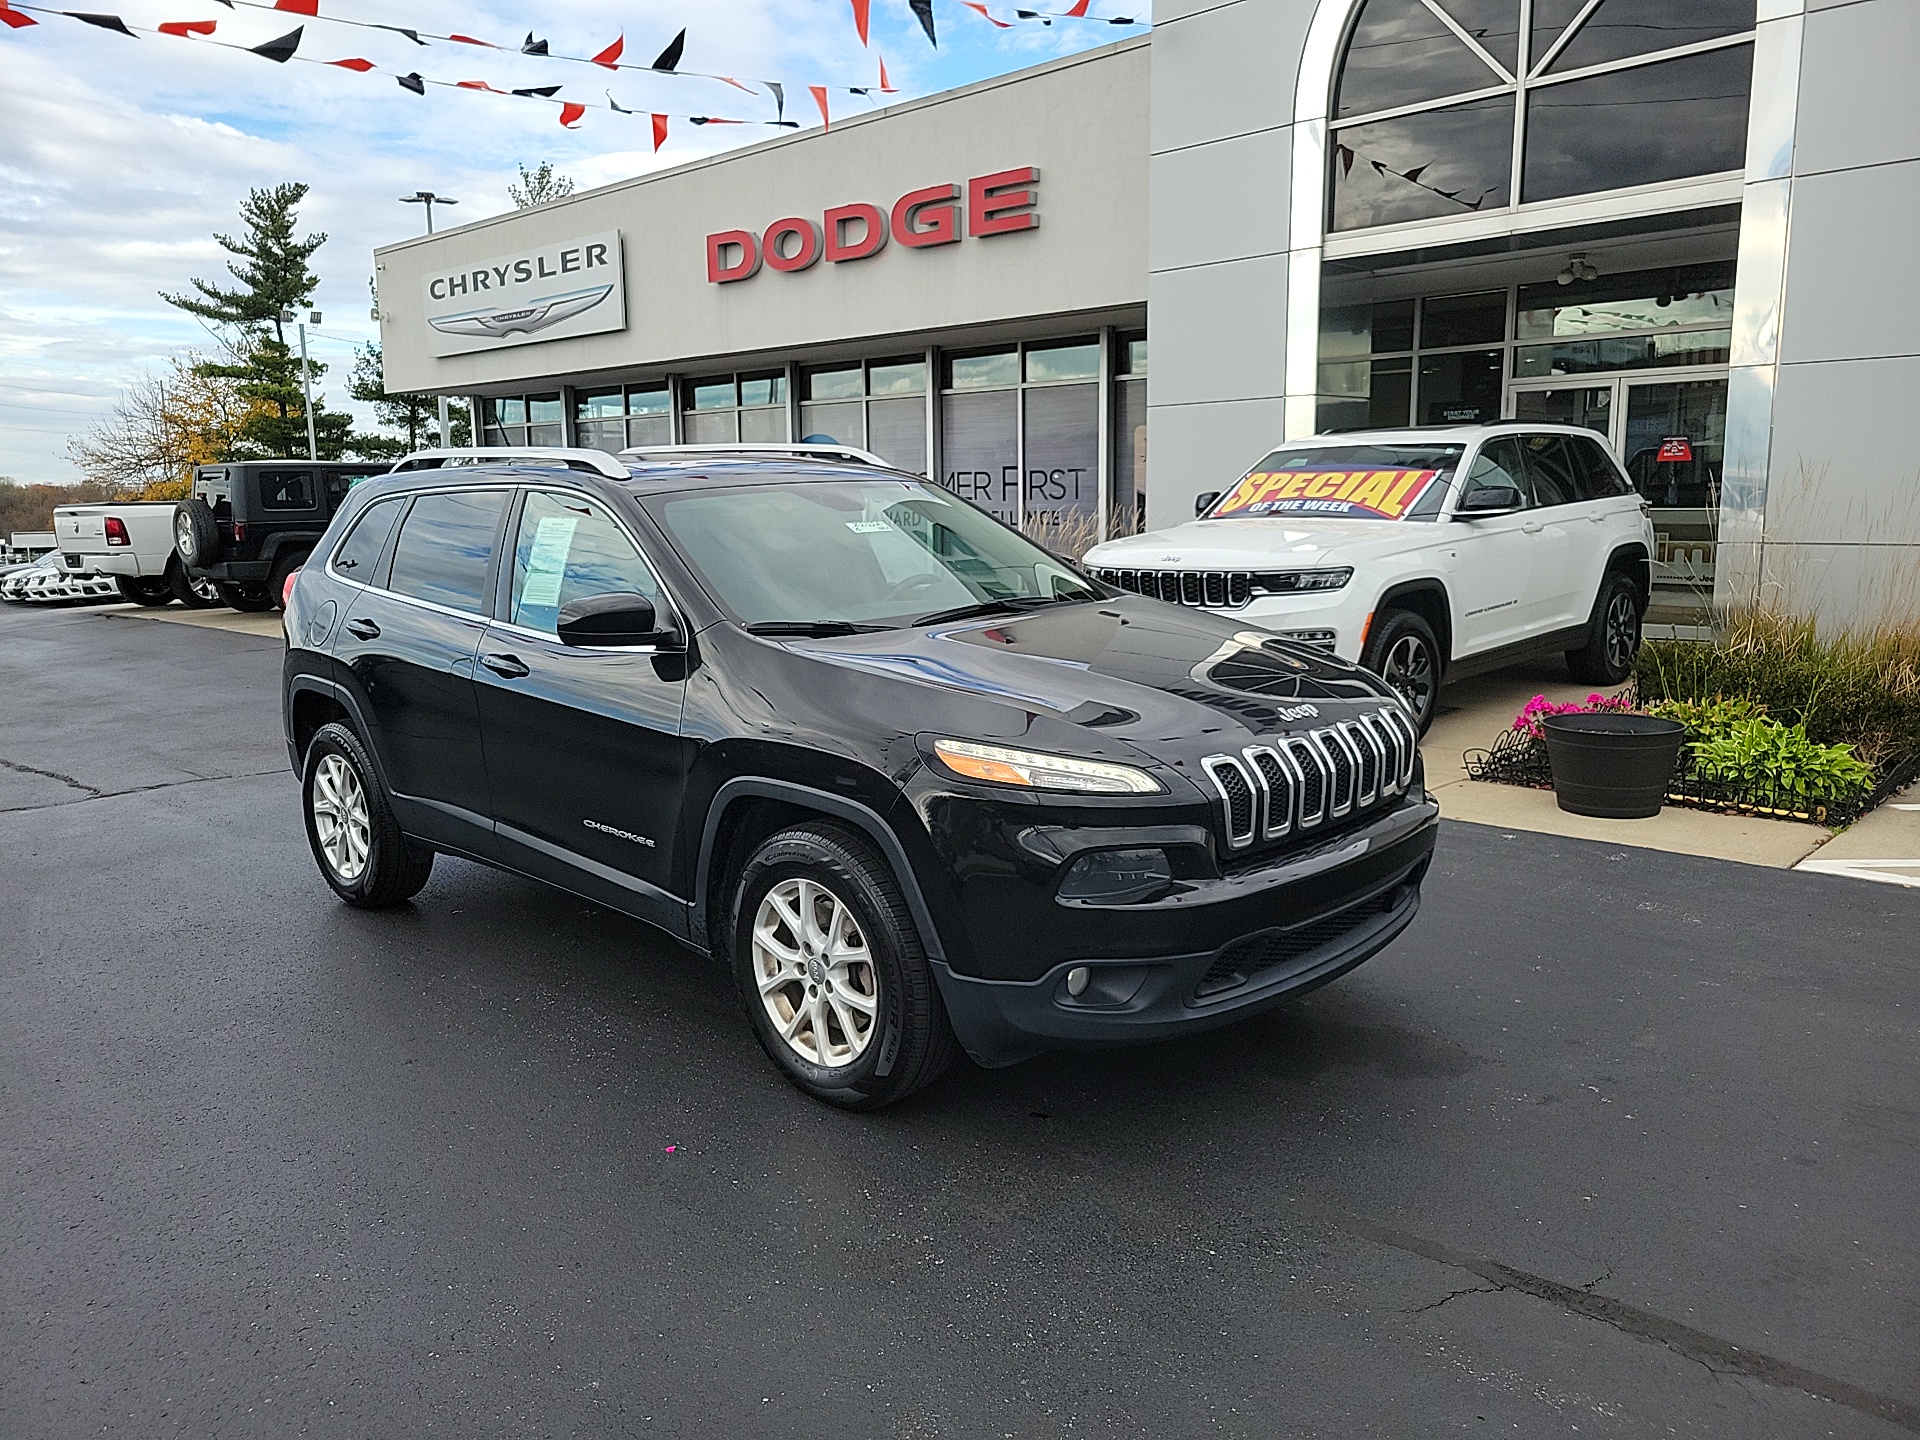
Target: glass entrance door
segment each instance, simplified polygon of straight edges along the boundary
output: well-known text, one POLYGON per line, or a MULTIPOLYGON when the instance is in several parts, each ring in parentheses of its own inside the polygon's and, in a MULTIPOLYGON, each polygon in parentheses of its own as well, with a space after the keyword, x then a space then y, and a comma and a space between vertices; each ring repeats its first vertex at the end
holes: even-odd
POLYGON ((1564 384, 1546 388, 1514 388, 1511 417, 1525 422, 1576 425, 1591 429, 1612 441, 1615 382, 1608 381, 1598 384, 1564 384))
POLYGON ((1616 445, 1635 487, 1651 505, 1656 544, 1652 605, 1647 618, 1651 624, 1704 625, 1711 616, 1728 387, 1725 375, 1674 380, 1623 380, 1622 417, 1616 445))

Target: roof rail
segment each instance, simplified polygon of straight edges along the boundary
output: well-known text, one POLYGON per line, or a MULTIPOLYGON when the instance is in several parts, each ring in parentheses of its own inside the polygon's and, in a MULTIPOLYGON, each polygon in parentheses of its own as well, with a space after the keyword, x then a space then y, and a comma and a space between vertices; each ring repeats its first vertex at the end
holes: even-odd
POLYGON ((856 447, 832 444, 774 442, 663 445, 633 447, 619 452, 622 459, 681 459, 773 457, 862 464, 887 469, 898 468, 873 453, 856 447))
POLYGON ((624 480, 631 478, 628 469, 604 451, 589 448, 550 446, 486 447, 462 449, 425 449, 412 452, 393 465, 391 473, 481 464, 510 464, 589 471, 610 478, 624 480))

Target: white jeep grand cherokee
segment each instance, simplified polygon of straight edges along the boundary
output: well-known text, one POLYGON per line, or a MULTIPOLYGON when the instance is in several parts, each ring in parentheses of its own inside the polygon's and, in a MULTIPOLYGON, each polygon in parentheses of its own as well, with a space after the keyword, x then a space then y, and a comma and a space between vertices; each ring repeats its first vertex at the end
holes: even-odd
POLYGON ((1559 650, 1577 679, 1610 684, 1625 679, 1634 664, 1649 596, 1654 539, 1648 512, 1603 440, 1577 427, 1510 423, 1439 430, 1385 430, 1313 437, 1275 449, 1226 494, 1199 496, 1196 520, 1172 529, 1109 541, 1089 550, 1083 563, 1095 577, 1129 591, 1227 613, 1365 665, 1388 680, 1412 705, 1423 729, 1432 718, 1439 682, 1559 650))

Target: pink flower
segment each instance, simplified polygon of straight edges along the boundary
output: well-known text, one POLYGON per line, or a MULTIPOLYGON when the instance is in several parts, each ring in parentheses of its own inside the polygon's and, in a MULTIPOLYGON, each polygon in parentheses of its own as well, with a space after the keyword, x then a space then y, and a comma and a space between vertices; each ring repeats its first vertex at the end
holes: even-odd
POLYGON ((1541 719, 1550 715, 1603 712, 1623 713, 1632 709, 1631 705, 1625 696, 1608 696, 1592 692, 1584 702, 1551 702, 1542 694, 1537 694, 1529 700, 1513 721, 1511 728, 1534 739, 1542 739, 1541 719))

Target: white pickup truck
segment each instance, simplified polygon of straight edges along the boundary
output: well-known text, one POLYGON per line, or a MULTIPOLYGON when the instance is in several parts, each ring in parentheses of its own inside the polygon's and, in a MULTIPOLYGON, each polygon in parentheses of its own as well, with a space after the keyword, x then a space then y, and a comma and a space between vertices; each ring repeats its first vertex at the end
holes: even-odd
POLYGON ((193 582, 177 559, 174 547, 173 518, 176 507, 172 502, 110 502, 57 506, 54 512, 54 533, 63 568, 71 575, 102 574, 112 577, 124 599, 148 606, 163 606, 176 599, 195 609, 219 603, 211 582, 193 582))

